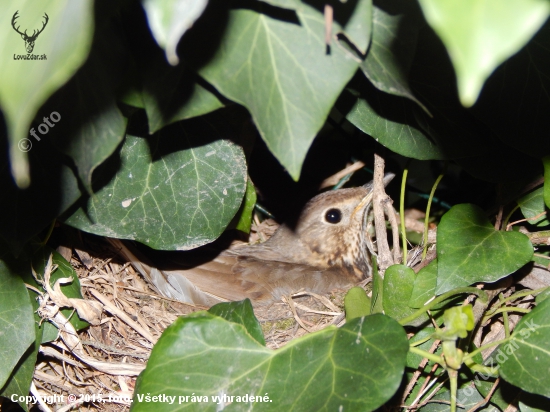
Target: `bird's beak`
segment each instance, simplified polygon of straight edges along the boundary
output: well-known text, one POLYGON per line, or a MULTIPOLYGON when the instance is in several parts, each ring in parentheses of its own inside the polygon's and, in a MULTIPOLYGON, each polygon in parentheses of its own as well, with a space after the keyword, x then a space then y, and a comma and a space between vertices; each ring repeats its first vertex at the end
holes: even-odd
MULTIPOLYGON (((385 187, 392 181, 396 174, 389 172, 384 175, 383 182, 385 187)), ((373 186, 373 181, 371 181, 362 186, 366 189, 372 192, 373 186)))
MULTIPOLYGON (((353 217, 356 213, 362 210, 372 201, 373 195, 373 180, 368 183, 362 186, 368 190, 367 194, 354 209, 351 216, 353 217)), ((390 183, 395 176, 395 173, 387 173, 384 175, 383 182, 385 187, 390 183)))

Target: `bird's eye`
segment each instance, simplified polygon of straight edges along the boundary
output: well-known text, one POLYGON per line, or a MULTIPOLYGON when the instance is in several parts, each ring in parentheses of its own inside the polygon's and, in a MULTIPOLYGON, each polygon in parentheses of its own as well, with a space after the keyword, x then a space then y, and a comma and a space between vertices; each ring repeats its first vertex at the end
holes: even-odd
POLYGON ((342 217, 341 211, 338 209, 329 209, 326 213, 325 215, 325 219, 327 222, 332 224, 336 224, 340 222, 342 217))

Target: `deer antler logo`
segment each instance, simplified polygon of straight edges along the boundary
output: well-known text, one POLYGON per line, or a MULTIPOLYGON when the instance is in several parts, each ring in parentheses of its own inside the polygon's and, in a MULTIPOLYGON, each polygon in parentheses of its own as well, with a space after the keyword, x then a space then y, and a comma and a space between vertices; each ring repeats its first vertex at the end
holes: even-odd
POLYGON ((45 20, 41 29, 37 31, 33 29, 33 34, 30 36, 27 35, 27 29, 23 32, 19 31, 19 26, 15 28, 16 20, 18 17, 18 11, 16 11, 12 19, 12 26, 17 33, 19 33, 25 42, 25 46, 28 54, 32 53, 36 39, 40 33, 44 30, 49 20, 48 14, 44 13, 45 20))

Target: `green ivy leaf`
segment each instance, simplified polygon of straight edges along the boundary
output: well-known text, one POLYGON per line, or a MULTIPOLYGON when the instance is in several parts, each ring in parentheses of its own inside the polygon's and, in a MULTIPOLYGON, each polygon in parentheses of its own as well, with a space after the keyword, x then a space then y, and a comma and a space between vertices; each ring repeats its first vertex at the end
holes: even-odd
POLYGON ((177 46, 181 37, 194 23, 200 17, 206 6, 209 0, 141 0, 147 16, 149 26, 156 41, 166 52, 166 58, 172 65, 176 65, 180 62, 176 52, 177 46))
POLYGON ((257 199, 256 190, 249 177, 247 181, 247 185, 245 195, 241 207, 237 213, 232 223, 235 225, 235 229, 239 230, 245 233, 249 233, 253 217, 254 209, 257 199))
POLYGON ((524 316, 513 331, 510 342, 500 347, 495 357, 500 366, 499 373, 501 377, 510 383, 532 393, 550 397, 550 375, 540 372, 550 370, 550 352, 547 345, 550 340, 550 299, 546 299, 541 302, 528 314, 524 316))
POLYGON ((449 1, 427 0, 420 0, 420 4, 427 20, 445 43, 457 75, 459 93, 462 104, 468 107, 475 103, 483 85, 494 69, 524 46, 546 20, 550 11, 550 4, 545 0, 511 0, 505 3, 498 0, 453 0, 449 1))
MULTIPOLYGON (((466 386, 468 387, 457 389, 457 403, 465 410, 469 410, 484 399, 479 393, 475 387, 476 386, 466 386)), ((450 391, 445 391, 435 395, 432 399, 438 401, 442 401, 442 403, 434 402, 429 403, 422 407, 423 412, 449 412, 450 395, 450 391)), ((490 404, 481 410, 484 412, 499 412, 501 410, 490 404)))
POLYGON ((4 12, 0 18, 0 27, 4 28, 0 34, 0 48, 4 54, 0 62, 0 104, 6 120, 9 137, 11 167, 13 176, 19 187, 27 187, 30 183, 29 166, 26 153, 17 147, 21 139, 28 139, 31 122, 37 111, 50 95, 69 79, 84 62, 89 52, 93 31, 93 0, 51 0, 39 7, 33 2, 22 2, 18 0, 7 0, 2 3, 4 12), (18 11, 17 27, 30 33, 41 28, 45 20, 44 14, 48 14, 49 20, 37 39, 32 54, 47 56, 45 60, 28 60, 14 59, 14 55, 27 55, 23 39, 11 26, 12 17, 18 11))
POLYGON ((16 254, 20 253, 26 242, 50 225, 54 219, 69 208, 81 195, 77 179, 69 166, 65 162, 65 157, 47 142, 35 142, 29 157, 31 168, 32 183, 25 191, 17 188, 9 171, 9 167, 6 162, 0 163, 0 191, 4 200, 0 204, 0 236, 5 239, 7 244, 16 254))
POLYGON ((418 272, 414 281, 413 290, 408 305, 414 308, 419 308, 425 305, 431 298, 435 296, 435 291, 437 283, 437 259, 435 259, 418 272))
POLYGON ((166 128, 148 139, 127 135, 120 154, 120 167, 114 176, 88 200, 86 207, 78 209, 74 214, 66 219, 66 223, 77 228, 99 235, 136 240, 156 249, 179 250, 192 249, 215 240, 227 226, 241 205, 247 182, 246 162, 241 148, 223 137, 229 136, 224 130, 228 125, 220 123, 219 117, 214 114, 185 121, 166 128))
POLYGON ((352 288, 346 293, 344 301, 345 310, 346 318, 346 323, 353 319, 365 316, 370 315, 371 311, 371 299, 367 295, 365 290, 361 287, 357 286, 352 288))
POLYGON ((144 60, 141 64, 147 67, 144 71, 144 83, 142 97, 149 123, 149 132, 154 133, 171 123, 203 115, 223 107, 223 103, 212 93, 196 82, 199 76, 182 64, 175 67, 169 66, 164 60, 159 58, 157 53, 152 53, 151 61, 144 60))
POLYGON ((535 219, 531 219, 538 215, 542 214, 546 210, 543 193, 543 188, 539 188, 518 199, 517 203, 518 203, 525 218, 530 219, 528 223, 532 225, 539 226, 547 226, 550 222, 547 215, 543 215, 535 219))
POLYGON ((383 302, 384 280, 378 271, 376 257, 373 256, 373 278, 372 283, 371 304, 371 308, 370 312, 374 314, 383 313, 383 302))
MULTIPOLYGON (((417 311, 407 305, 411 298, 416 276, 414 272, 411 268, 404 265, 392 265, 386 271, 384 276, 383 293, 384 298, 383 301, 384 313, 389 316, 397 320, 402 319, 417 311)), ((428 319, 426 315, 422 315, 408 324, 418 326, 428 319)))
POLYGON ((366 57, 360 65, 361 69, 374 86, 381 91, 410 99, 416 103, 425 110, 427 110, 413 94, 408 84, 408 72, 412 63, 416 46, 418 26, 405 18, 407 14, 391 14, 378 7, 373 6, 373 37, 369 51, 366 57))
POLYGON ((277 351, 267 349, 246 332, 245 327, 205 312, 201 312, 177 320, 165 331, 152 351, 147 367, 136 383, 133 407, 134 411, 172 411, 174 406, 164 403, 148 403, 139 400, 145 395, 158 395, 175 396, 176 403, 183 398, 183 407, 213 411, 220 407, 219 397, 234 396, 231 408, 237 411, 256 409, 267 411, 295 410, 300 411, 358 410, 367 411, 376 409, 390 399, 400 385, 409 345, 404 331, 397 322, 383 315, 374 315, 355 319, 341 328, 330 327, 293 341, 277 351), (239 402, 235 396, 267 396, 266 402, 239 402), (200 396, 203 401, 192 403, 191 395, 200 396))
POLYGON ((477 282, 494 282, 514 272, 531 260, 533 253, 533 248, 528 238, 519 232, 510 232, 496 231, 486 217, 482 209, 474 205, 468 204, 461 204, 453 207, 442 217, 437 234, 437 243, 438 275, 436 293, 438 295, 458 287, 467 286, 477 282))
MULTIPOLYGON (((81 292, 81 288, 78 275, 72 266, 63 256, 53 249, 47 246, 43 246, 36 254, 33 258, 32 265, 40 280, 43 280, 44 273, 50 254, 52 254, 52 264, 57 265, 57 269, 51 273, 50 280, 50 286, 53 288, 58 279, 72 277, 72 282, 61 285, 60 289, 66 297, 70 298, 83 299, 81 292)), ((80 330, 89 326, 88 322, 82 320, 72 308, 66 308, 61 310, 76 330, 80 330)), ((25 282, 41 289, 43 289, 30 274, 24 277, 25 282)))
POLYGON ((249 299, 237 302, 226 302, 217 304, 211 307, 208 311, 210 313, 219 316, 228 321, 236 323, 244 326, 248 333, 259 343, 264 346, 266 345, 261 326, 254 314, 252 305, 249 299))
MULTIPOLYGON (((18 399, 20 395, 29 393, 36 366, 37 358, 42 340, 44 328, 40 326, 38 321, 34 321, 35 340, 23 355, 13 370, 10 377, 0 391, 0 395, 9 399, 13 395, 17 395, 18 399)), ((38 304, 34 299, 34 292, 29 291, 28 298, 36 311, 38 304), (36 302, 36 308, 34 304, 36 302)), ((27 402, 17 402, 26 412, 27 408, 27 402)), ((49 323, 45 321, 44 325, 49 323)))
MULTIPOLYGON (((550 118, 546 115, 550 110, 550 96, 546 92, 550 87, 550 51, 546 46, 550 41, 550 20, 543 26, 525 46, 495 70, 487 80, 477 102, 471 111, 482 122, 498 135, 499 142, 505 149, 507 145, 517 150, 506 149, 512 154, 517 156, 518 152, 525 153, 538 159, 550 152, 550 141, 547 137, 547 133, 550 127, 550 118)), ((515 156, 513 163, 520 167, 515 170, 521 170, 520 176, 531 176, 531 180, 539 171, 527 174, 525 169, 517 164, 515 156)), ((510 167, 510 161, 505 161, 506 166, 510 167)), ((532 162, 533 166, 538 166, 536 162, 532 162)))
POLYGON ((538 395, 535 395, 524 391, 522 391, 519 398, 519 408, 521 412, 545 412, 548 410, 549 398, 538 395))
MULTIPOLYGON (((124 44, 119 39, 120 35, 109 25, 102 25, 96 32, 94 44, 87 61, 71 80, 48 100, 46 104, 39 112, 40 122, 48 118, 52 119, 56 113, 59 120, 54 123, 50 120, 54 125, 42 139, 52 141, 57 149, 73 159, 81 182, 88 193, 92 193, 92 172, 115 151, 124 138, 127 121, 118 108, 115 98, 117 89, 122 81, 124 74, 121 69, 129 56, 124 44)), ((44 142, 32 142, 36 146, 44 142)))
POLYGON ((363 132, 371 136, 378 142, 393 151, 407 157, 423 160, 444 158, 439 149, 416 124, 415 120, 411 116, 411 112, 408 108, 409 104, 406 100, 384 95, 380 92, 368 94, 364 96, 350 90, 349 92, 358 98, 345 118, 363 132))
MULTIPOLYGON (((286 17, 287 21, 280 20, 263 13, 247 9, 236 9, 229 12, 227 26, 218 51, 207 64, 200 69, 199 73, 225 96, 243 105, 249 110, 262 137, 271 151, 294 179, 298 179, 304 159, 313 139, 324 123, 329 112, 341 91, 356 71, 359 62, 335 42, 327 55, 324 40, 324 18, 322 13, 305 3, 301 3, 295 15, 286 17)), ((341 11, 351 13, 348 23, 355 25, 358 18, 363 21, 359 26, 362 43, 367 45, 371 29, 371 0, 360 0, 356 2, 335 5, 335 16, 341 11)), ((335 24, 334 32, 348 29, 335 24)))
POLYGON ((544 188, 543 186, 544 192, 543 190, 544 202, 546 206, 546 207, 550 208, 550 156, 546 156, 541 160, 543 160, 544 172, 544 188))
MULTIPOLYGON (((537 169, 538 164, 530 157, 502 144, 501 137, 495 134, 496 125, 507 123, 509 131, 514 125, 514 140, 519 135, 524 135, 526 130, 531 130, 524 121, 528 113, 538 112, 536 102, 534 110, 528 110, 533 106, 517 105, 525 92, 525 85, 519 80, 518 88, 521 92, 516 99, 509 98, 508 108, 515 110, 494 111, 489 115, 478 118, 473 116, 478 104, 468 111, 461 105, 457 93, 454 69, 444 46, 434 32, 427 27, 420 31, 415 56, 408 81, 414 93, 428 108, 433 117, 413 105, 411 109, 418 125, 437 145, 446 158, 453 159, 469 173, 482 180, 503 183, 508 187, 511 183, 539 173, 537 169), (492 123, 491 127, 486 126, 488 122, 492 123)), ((510 79, 506 74, 506 80, 498 90, 488 95, 488 104, 493 107, 500 101, 502 93, 509 88, 510 79)), ((538 84, 530 86, 530 90, 536 90, 542 97, 544 88, 538 84)), ((518 75, 520 79, 525 79, 532 72, 525 70, 525 76, 518 75)), ((540 144, 533 145, 541 154, 540 144)), ((541 113, 536 119, 545 118, 541 113)), ((486 93, 481 94, 481 101, 486 93)), ((542 72, 540 77, 546 77, 542 72)))
POLYGON ((29 347, 36 340, 33 310, 25 284, 19 274, 24 271, 28 261, 22 259, 18 262, 11 259, 5 260, 6 253, 3 251, 0 262, 0 365, 0 389, 4 386, 16 366, 29 347))

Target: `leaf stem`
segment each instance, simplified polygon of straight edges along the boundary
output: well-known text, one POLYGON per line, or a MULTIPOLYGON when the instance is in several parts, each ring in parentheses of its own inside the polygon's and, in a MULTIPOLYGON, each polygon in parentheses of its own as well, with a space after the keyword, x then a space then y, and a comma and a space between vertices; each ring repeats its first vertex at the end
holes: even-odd
MULTIPOLYGON (((504 312, 503 315, 503 320, 505 332, 506 339, 507 338, 511 337, 510 336, 509 319, 508 316, 508 312, 504 312)), ((505 298, 501 292, 499 295, 499 300, 501 303, 502 305, 502 300, 505 298)))
POLYGON ((482 320, 482 324, 486 322, 489 319, 496 315, 501 313, 512 312, 524 313, 528 313, 532 310, 523 308, 515 307, 516 306, 512 307, 505 307, 498 309, 491 313, 484 316, 482 320))
POLYGON ((505 339, 498 341, 491 342, 487 344, 481 346, 475 350, 464 355, 463 361, 465 364, 467 360, 473 359, 474 356, 483 351, 494 346, 497 346, 507 342, 512 338, 505 338, 505 339))
POLYGON ((54 228, 55 227, 56 219, 54 219, 51 224, 45 237, 43 241, 40 242, 41 245, 44 246, 46 245, 49 239, 50 238, 54 228))
POLYGON ((474 362, 472 363, 467 365, 469 369, 475 372, 480 373, 484 375, 488 375, 493 377, 497 377, 498 375, 498 368, 494 368, 483 365, 478 364, 474 362))
POLYGON ((510 211, 502 223, 501 229, 502 228, 506 228, 510 219, 512 215, 520 206, 518 203, 511 211, 510 211))
POLYGON ((451 406, 450 408, 451 412, 456 412, 457 394, 458 387, 457 386, 458 374, 456 370, 448 370, 450 383, 451 401, 451 406))
POLYGON ((531 295, 535 296, 541 293, 547 289, 548 289, 548 285, 547 287, 540 288, 535 290, 527 290, 521 291, 511 295, 508 297, 503 299, 499 302, 499 306, 507 302, 515 300, 519 298, 531 295))
POLYGON ((410 346, 409 350, 410 352, 421 356, 428 359, 441 365, 445 365, 442 357, 423 350, 416 347, 410 346))
POLYGON ((401 187, 400 200, 400 214, 401 232, 402 238, 403 258, 403 262, 406 266, 407 260, 407 246, 406 231, 405 222, 404 209, 405 191, 406 183, 408 172, 408 168, 406 167, 403 172, 401 187))
POLYGON ((428 310, 432 309, 436 305, 452 296, 465 293, 472 294, 476 294, 483 303, 487 302, 488 298, 487 294, 482 290, 475 287, 465 287, 461 288, 457 288, 450 291, 439 296, 416 311, 412 314, 405 318, 400 320, 399 324, 404 325, 418 317, 428 310))
POLYGON ((423 247, 422 260, 424 260, 426 256, 427 252, 428 240, 428 228, 430 212, 431 206, 436 189, 439 183, 443 177, 446 171, 447 167, 447 162, 445 165, 443 172, 439 175, 434 184, 431 191, 427 206, 424 225, 423 243, 423 247))
POLYGON ((415 347, 421 345, 431 339, 432 339, 432 336, 429 336, 412 343, 410 343, 411 348, 412 347, 415 347))

